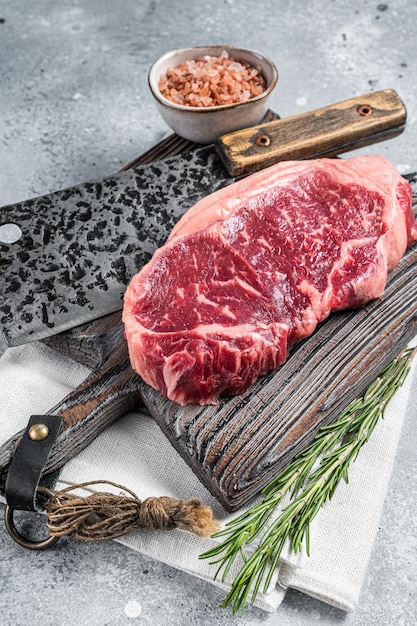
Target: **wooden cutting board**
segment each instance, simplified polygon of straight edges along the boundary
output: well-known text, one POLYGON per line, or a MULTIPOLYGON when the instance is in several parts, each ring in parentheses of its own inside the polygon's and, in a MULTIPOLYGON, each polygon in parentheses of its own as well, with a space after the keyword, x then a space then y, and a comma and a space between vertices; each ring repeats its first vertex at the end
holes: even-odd
MULTIPOLYGON (((222 400, 218 406, 180 406, 164 398, 130 371, 123 374, 123 394, 131 399, 124 405, 128 411, 143 403, 175 448, 202 482, 227 510, 234 510, 246 504, 303 448, 310 442, 321 426, 335 419, 354 398, 358 397, 417 332, 417 245, 413 246, 391 274, 383 297, 372 302, 362 309, 334 314, 319 327, 313 335, 296 346, 287 360, 279 369, 262 378, 247 392, 234 398, 222 400)), ((68 332, 48 338, 45 343, 92 368, 100 367, 123 339, 122 314, 118 312, 68 332)), ((172 135, 159 146, 125 167, 130 167, 183 150, 192 149, 193 145, 172 135)), ((416 184, 417 176, 410 176, 411 183, 416 184)), ((116 362, 120 357, 115 353, 111 358, 116 362)))

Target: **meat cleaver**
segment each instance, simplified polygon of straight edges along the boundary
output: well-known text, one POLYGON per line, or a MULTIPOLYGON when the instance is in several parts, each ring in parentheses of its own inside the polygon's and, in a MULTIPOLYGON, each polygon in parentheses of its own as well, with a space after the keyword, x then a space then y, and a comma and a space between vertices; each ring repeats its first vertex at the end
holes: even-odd
POLYGON ((173 226, 185 211, 203 197, 243 176, 282 160, 332 156, 398 135, 405 128, 406 108, 394 90, 384 90, 337 103, 314 111, 268 122, 223 136, 213 145, 198 148, 157 162, 138 166, 103 179, 82 184, 0 209, 0 322, 7 344, 13 346, 48 337, 121 309, 125 289, 132 276, 149 260, 155 249, 164 243, 173 226), (16 231, 18 238, 9 236, 16 231))

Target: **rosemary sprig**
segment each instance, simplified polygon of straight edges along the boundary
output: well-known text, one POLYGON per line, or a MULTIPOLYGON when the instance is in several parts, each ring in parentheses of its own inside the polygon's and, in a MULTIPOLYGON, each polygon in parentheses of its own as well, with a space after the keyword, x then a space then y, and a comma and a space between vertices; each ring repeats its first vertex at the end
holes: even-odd
POLYGON ((283 548, 288 540, 295 553, 301 551, 305 540, 307 554, 310 555, 310 540, 309 533, 310 523, 327 500, 331 500, 339 483, 343 478, 348 483, 348 467, 357 457, 361 448, 369 439, 379 419, 383 417, 387 405, 406 378, 417 349, 406 349, 384 369, 380 375, 368 388, 363 396, 353 401, 334 422, 321 428, 312 443, 303 451, 273 480, 263 489, 263 500, 227 524, 223 530, 215 534, 215 538, 226 537, 221 543, 199 556, 212 559, 211 563, 219 564, 214 579, 222 572, 221 580, 224 582, 237 556, 241 557, 243 563, 222 606, 233 605, 233 613, 244 610, 247 601, 254 602, 260 589, 266 593, 283 548), (262 534, 261 539, 250 555, 246 556, 243 548, 262 534), (291 502, 284 506, 276 518, 271 518, 287 493, 291 502))

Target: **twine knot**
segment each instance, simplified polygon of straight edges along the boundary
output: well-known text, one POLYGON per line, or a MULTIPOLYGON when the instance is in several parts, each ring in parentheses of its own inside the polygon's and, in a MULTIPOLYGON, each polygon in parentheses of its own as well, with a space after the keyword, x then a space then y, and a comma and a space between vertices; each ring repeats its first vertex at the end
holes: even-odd
POLYGON ((104 481, 130 495, 118 495, 102 492, 92 493, 87 496, 78 496, 71 492, 77 489, 88 487, 95 484, 103 484, 103 481, 91 481, 69 487, 58 492, 40 489, 43 493, 47 493, 48 498, 44 505, 47 516, 47 526, 51 535, 57 537, 68 535, 85 542, 91 542, 117 538, 139 528, 166 530, 181 528, 203 537, 208 537, 219 530, 220 525, 213 517, 211 508, 203 505, 200 499, 194 498, 186 501, 166 496, 158 497, 150 497, 142 501, 130 490, 110 481, 104 481))

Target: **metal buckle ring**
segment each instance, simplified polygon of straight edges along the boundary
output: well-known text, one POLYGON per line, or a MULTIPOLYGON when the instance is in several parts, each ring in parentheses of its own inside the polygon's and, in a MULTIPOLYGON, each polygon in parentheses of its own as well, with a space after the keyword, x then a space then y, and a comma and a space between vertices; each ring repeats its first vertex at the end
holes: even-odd
POLYGON ((58 541, 60 537, 51 535, 46 539, 39 541, 33 541, 26 538, 17 531, 14 522, 14 509, 7 505, 6 504, 4 518, 5 526, 11 538, 19 545, 24 548, 31 550, 44 550, 52 546, 58 541))

